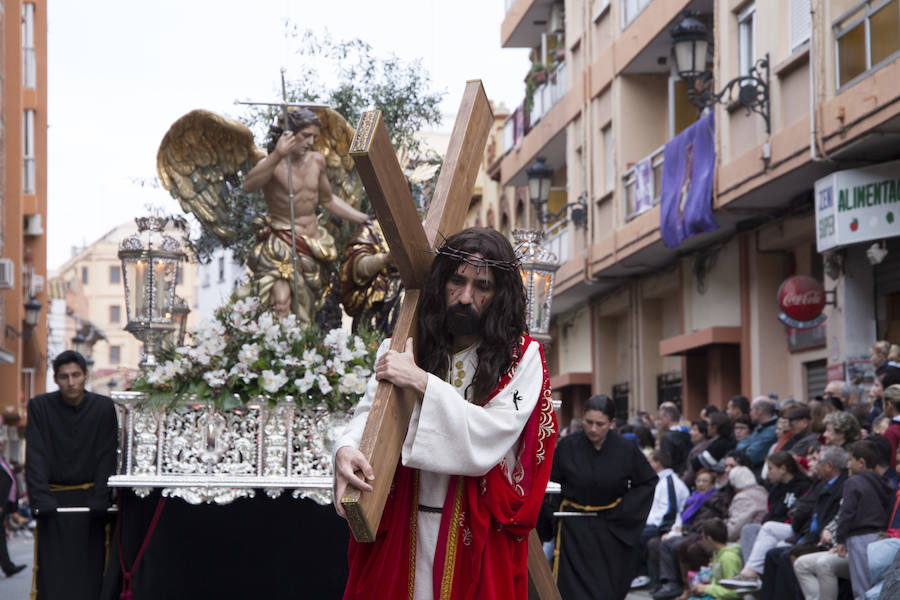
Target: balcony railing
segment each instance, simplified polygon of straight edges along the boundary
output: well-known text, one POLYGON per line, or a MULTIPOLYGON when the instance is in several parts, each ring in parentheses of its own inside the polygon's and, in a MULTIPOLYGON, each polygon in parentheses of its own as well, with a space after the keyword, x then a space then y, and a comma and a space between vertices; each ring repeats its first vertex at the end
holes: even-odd
POLYGON ((560 219, 546 228, 545 233, 545 241, 544 245, 556 255, 560 265, 564 264, 570 259, 571 253, 570 245, 571 231, 568 219, 560 219))
POLYGON ((550 110, 556 103, 564 97, 568 90, 568 80, 565 62, 558 62, 548 76, 546 81, 535 88, 530 112, 526 113, 524 100, 504 122, 504 154, 517 147, 528 133, 550 110))
POLYGON ((664 145, 628 169, 623 176, 623 184, 625 192, 625 220, 627 221, 650 209, 660 202, 661 192, 663 157, 664 145))

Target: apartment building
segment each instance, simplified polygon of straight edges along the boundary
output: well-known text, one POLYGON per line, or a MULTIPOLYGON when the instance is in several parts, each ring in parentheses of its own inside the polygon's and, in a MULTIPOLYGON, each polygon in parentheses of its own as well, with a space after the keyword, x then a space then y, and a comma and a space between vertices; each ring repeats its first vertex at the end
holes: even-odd
MULTIPOLYGON (((867 348, 876 338, 900 338, 900 226, 896 221, 896 168, 900 112, 900 2, 893 0, 509 0, 500 35, 503 47, 531 47, 534 64, 523 102, 506 121, 500 180, 505 189, 505 210, 515 221, 539 227, 524 190, 528 171, 540 156, 553 171, 549 212, 579 201, 586 203, 588 223, 576 225, 566 214, 545 226, 551 246, 561 258, 554 296, 550 360, 555 394, 563 400, 563 422, 579 411, 582 400, 593 392, 613 396, 623 417, 673 399, 692 417, 707 403, 723 406, 731 394, 809 397, 821 392, 826 380, 871 374, 867 348), (665 146, 697 122, 700 112, 689 98, 702 94, 701 78, 691 88, 674 67, 672 31, 684 21, 686 10, 711 34, 705 67, 712 75, 706 90, 717 93, 738 77, 756 75, 768 84, 765 95, 757 87, 752 96, 768 99, 768 110, 748 110, 735 98, 711 105, 712 154, 670 155, 712 178, 710 207, 715 226, 666 246, 662 197, 678 197, 679 189, 666 188, 665 146), (803 274, 822 285, 812 296, 827 298, 824 323, 780 321, 779 290, 786 279, 803 274)), ((739 80, 733 87, 737 94, 749 80, 739 80)))
POLYGON ((47 367, 46 344, 46 293, 44 287, 46 271, 47 163, 47 4, 45 0, 21 1, 4 0, 0 5, 2 41, 0 48, 2 125, 0 129, 0 327, 4 328, 0 348, 0 437, 7 440, 6 455, 21 460, 23 448, 19 433, 24 424, 26 400, 33 395, 44 391, 44 374, 47 367), (29 317, 37 316, 36 325, 26 319, 26 306, 31 309, 29 317))
MULTIPOLYGON (((124 330, 127 320, 121 262, 118 256, 119 242, 138 231, 134 221, 119 225, 91 244, 75 252, 71 258, 53 272, 50 283, 54 299, 54 323, 64 331, 51 331, 51 339, 63 341, 64 347, 72 349, 78 343, 90 364, 88 388, 100 394, 125 389, 137 375, 142 345, 132 334, 124 330), (61 299, 60 307, 55 306, 61 299)), ((177 273, 176 294, 182 297, 191 309, 186 326, 191 329, 197 322, 198 272, 196 263, 183 262, 177 273)), ((177 238, 181 232, 171 230, 170 235, 177 238)))

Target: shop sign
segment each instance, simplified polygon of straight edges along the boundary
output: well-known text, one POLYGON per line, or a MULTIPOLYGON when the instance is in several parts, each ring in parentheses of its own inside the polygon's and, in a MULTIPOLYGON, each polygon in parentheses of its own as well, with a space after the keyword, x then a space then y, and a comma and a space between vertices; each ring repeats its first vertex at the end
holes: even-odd
POLYGON ((825 322, 825 317, 822 313, 825 305, 825 293, 822 284, 814 278, 803 275, 789 277, 780 286, 778 292, 778 301, 782 312, 778 315, 778 319, 790 327, 797 329, 807 329, 815 327, 825 322))
POLYGON ((787 327, 788 337, 788 348, 790 352, 798 352, 826 346, 826 325, 823 323, 818 326, 806 329, 799 329, 791 327, 787 327))
POLYGON ((827 365, 827 382, 836 381, 843 381, 845 378, 845 366, 843 362, 842 363, 827 365))
POLYGON ((856 169, 837 171, 815 182, 815 211, 817 248, 820 253, 833 248, 900 235, 900 160, 856 169))

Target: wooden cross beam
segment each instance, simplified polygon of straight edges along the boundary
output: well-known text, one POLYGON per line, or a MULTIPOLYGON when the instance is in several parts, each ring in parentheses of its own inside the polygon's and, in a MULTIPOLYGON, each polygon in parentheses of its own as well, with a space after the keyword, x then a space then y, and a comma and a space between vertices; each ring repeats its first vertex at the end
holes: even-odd
MULTIPOLYGON (((416 314, 421 289, 428 277, 433 256, 432 251, 440 235, 448 237, 461 229, 464 223, 487 138, 493 123, 492 111, 480 81, 468 81, 424 226, 420 222, 406 179, 399 164, 379 111, 366 111, 361 117, 350 150, 406 289, 391 340, 391 349, 402 352, 408 337, 415 337, 416 314)), ((374 542, 416 399, 414 393, 384 381, 378 384, 362 437, 359 449, 378 475, 373 483, 373 492, 367 494, 349 486, 341 501, 355 540, 362 542, 374 542)), ((559 595, 543 553, 535 560, 541 543, 533 531, 529 540, 529 577, 541 600, 558 600, 559 595)))
MULTIPOLYGON (((460 230, 464 222, 486 141, 493 123, 492 111, 480 81, 469 81, 466 88, 424 226, 419 221, 414 202, 379 111, 366 111, 361 117, 350 150, 406 289, 391 340, 391 349, 403 352, 407 338, 414 335, 419 293, 429 274, 433 249, 439 233, 447 237, 460 230)), ((368 417, 359 449, 378 475, 373 483, 373 492, 364 494, 350 487, 341 500, 354 536, 360 542, 370 542, 374 540, 402 447, 415 400, 415 393, 397 388, 388 382, 379 382, 368 417)))

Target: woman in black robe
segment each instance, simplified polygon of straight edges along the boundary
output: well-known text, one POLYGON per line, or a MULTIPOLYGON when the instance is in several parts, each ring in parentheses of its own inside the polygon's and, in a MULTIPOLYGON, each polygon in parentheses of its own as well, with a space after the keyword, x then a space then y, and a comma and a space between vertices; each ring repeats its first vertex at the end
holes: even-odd
POLYGON ((562 503, 559 509, 564 512, 589 512, 597 516, 559 518, 554 561, 554 570, 561 595, 565 600, 575 600, 599 598, 624 599, 637 570, 640 553, 639 538, 649 512, 658 478, 638 446, 610 429, 615 420, 615 407, 611 399, 604 395, 594 395, 585 403, 583 418, 583 430, 559 440, 555 451, 551 480, 561 484, 562 503))

